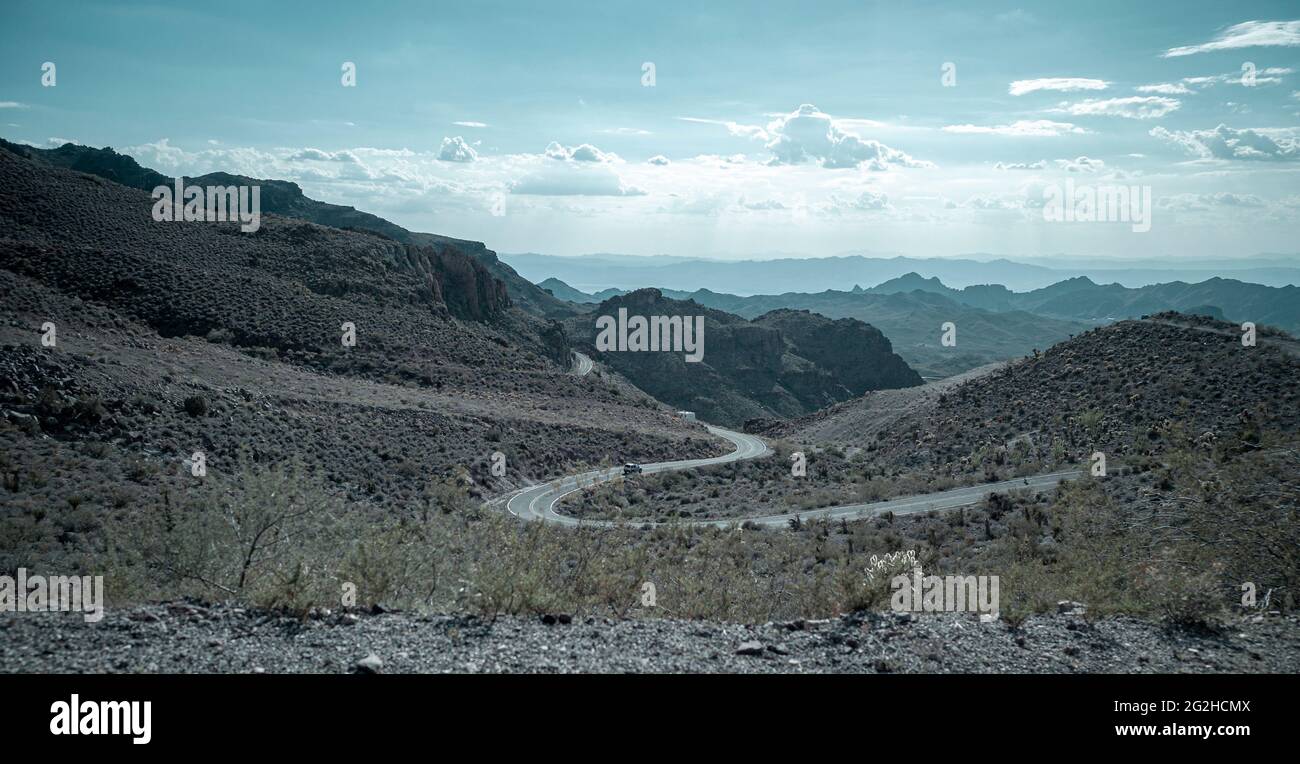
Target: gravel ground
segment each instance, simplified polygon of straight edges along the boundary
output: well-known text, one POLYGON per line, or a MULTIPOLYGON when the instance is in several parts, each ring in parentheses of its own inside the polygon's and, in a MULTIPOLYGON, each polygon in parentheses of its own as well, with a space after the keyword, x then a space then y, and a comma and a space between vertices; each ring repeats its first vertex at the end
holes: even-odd
POLYGON ((1129 673, 1300 672, 1300 617, 1272 614, 1239 619, 1217 631, 1175 630, 1131 618, 1110 618, 1093 622, 1073 613, 1033 617, 1015 630, 1003 622, 982 624, 971 614, 861 613, 824 621, 801 621, 754 626, 661 619, 573 619, 563 615, 487 619, 388 612, 336 613, 305 619, 222 605, 208 606, 181 602, 110 611, 99 624, 86 624, 79 614, 0 613, 0 672, 330 673, 373 671, 388 673, 721 672, 725 673, 824 672, 1129 673))

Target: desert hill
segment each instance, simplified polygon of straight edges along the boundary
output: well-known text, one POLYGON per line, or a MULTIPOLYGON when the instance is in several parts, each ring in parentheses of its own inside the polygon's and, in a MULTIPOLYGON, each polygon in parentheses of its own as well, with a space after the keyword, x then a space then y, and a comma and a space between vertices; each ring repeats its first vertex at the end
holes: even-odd
POLYGON ((576 344, 654 397, 719 424, 738 426, 747 420, 795 416, 858 395, 867 390, 920 384, 921 378, 892 351, 889 340, 874 328, 854 320, 835 321, 804 311, 779 311, 750 320, 692 302, 670 299, 656 289, 644 289, 605 300, 587 314, 568 319, 564 325, 576 344), (700 363, 687 362, 681 352, 599 352, 595 346, 598 316, 616 316, 621 307, 630 315, 704 316, 705 350, 700 363))

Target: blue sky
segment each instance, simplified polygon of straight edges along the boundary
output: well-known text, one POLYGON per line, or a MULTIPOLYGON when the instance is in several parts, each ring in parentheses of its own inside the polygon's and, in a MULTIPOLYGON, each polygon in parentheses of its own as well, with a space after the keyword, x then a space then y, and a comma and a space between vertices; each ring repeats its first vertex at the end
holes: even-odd
POLYGON ((1295 3, 1010 3, 698 2, 251 3, 175 4, 9 2, 0 36, 0 135, 46 147, 67 140, 119 149, 162 172, 195 174, 218 169, 297 181, 314 197, 375 212, 413 229, 481 240, 498 251, 661 253, 732 257, 790 253, 897 252, 921 256, 984 252, 1007 255, 1227 256, 1296 251, 1300 222, 1300 13, 1295 3), (1149 232, 1120 222, 1064 223, 1043 220, 1043 189, 1070 181, 1080 186, 1150 187, 1154 203, 1149 232), (356 88, 341 85, 343 61, 356 64, 356 88), (56 64, 56 86, 42 87, 41 66, 56 64), (654 63, 654 87, 644 85, 644 63, 654 63))

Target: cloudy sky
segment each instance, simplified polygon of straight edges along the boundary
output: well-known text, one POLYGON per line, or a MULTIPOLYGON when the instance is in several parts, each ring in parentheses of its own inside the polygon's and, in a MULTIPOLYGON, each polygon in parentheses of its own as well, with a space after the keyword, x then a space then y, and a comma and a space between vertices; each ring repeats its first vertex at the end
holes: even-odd
POLYGON ((43 146, 70 141, 116 148, 169 175, 224 171, 294 180, 315 198, 372 211, 410 228, 479 240, 502 252, 670 254, 708 256, 827 255, 853 251, 948 255, 1240 256, 1300 250, 1300 14, 1294 2, 1213 2, 972 3, 774 2, 513 2, 107 4, 10 1, 0 36, 0 136, 43 146), (1048 222, 1042 216, 1045 187, 1150 186, 1154 205, 1149 232, 1121 222, 1048 222), (56 86, 42 87, 43 63, 55 63, 56 86), (355 87, 343 86, 345 61, 355 64, 355 87))

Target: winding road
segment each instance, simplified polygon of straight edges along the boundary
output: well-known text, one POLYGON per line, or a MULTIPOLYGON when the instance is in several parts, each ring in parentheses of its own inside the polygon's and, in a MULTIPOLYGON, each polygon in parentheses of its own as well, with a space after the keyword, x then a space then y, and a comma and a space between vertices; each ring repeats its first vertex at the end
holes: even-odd
MULTIPOLYGON (((924 495, 901 497, 890 500, 760 516, 719 519, 683 520, 666 523, 639 520, 621 521, 585 520, 557 513, 555 508, 566 496, 622 476, 622 466, 571 475, 558 480, 517 490, 493 502, 503 501, 507 510, 520 519, 548 522, 569 526, 615 527, 620 526, 650 526, 668 524, 701 525, 720 527, 736 526, 745 523, 773 527, 787 526, 795 516, 803 520, 818 518, 851 520, 891 512, 897 515, 952 509, 977 503, 991 493, 1019 489, 1044 490, 1083 474, 1079 471, 1065 471, 1030 477, 953 489, 924 495)), ((758 437, 705 424, 710 433, 732 442, 736 449, 724 456, 641 465, 644 473, 682 470, 761 457, 771 453, 766 443, 758 437)))
POLYGON ((573 356, 573 369, 570 371, 577 376, 584 376, 593 370, 594 364, 591 358, 582 353, 575 351, 571 351, 573 356))

